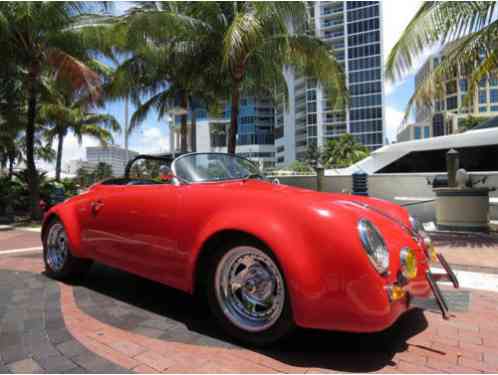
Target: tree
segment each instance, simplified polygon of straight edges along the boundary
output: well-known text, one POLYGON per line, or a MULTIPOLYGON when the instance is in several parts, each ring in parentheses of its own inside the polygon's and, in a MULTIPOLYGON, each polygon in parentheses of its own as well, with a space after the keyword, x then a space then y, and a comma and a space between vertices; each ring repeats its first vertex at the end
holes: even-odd
POLYGON ((119 66, 109 87, 110 96, 122 98, 131 94, 131 100, 138 106, 131 119, 129 132, 134 131, 152 110, 157 110, 159 120, 168 112, 179 114, 181 118, 181 152, 187 152, 187 124, 189 111, 191 116, 192 134, 195 134, 196 110, 201 106, 209 106, 224 94, 225 77, 221 73, 221 55, 206 32, 208 25, 203 21, 194 18, 200 5, 194 3, 150 2, 135 6, 122 21, 112 27, 101 27, 103 33, 118 36, 119 40, 118 48, 127 58, 119 66))
POLYGON ((328 168, 345 168, 361 160, 369 155, 368 148, 356 141, 353 135, 349 134, 343 134, 338 138, 329 140, 326 144, 323 153, 324 165, 328 168))
POLYGON ((332 106, 337 105, 340 109, 346 100, 346 89, 342 70, 325 43, 318 38, 309 35, 310 19, 305 2, 231 2, 220 5, 220 14, 225 24, 217 26, 223 31, 223 61, 231 82, 230 94, 231 116, 228 141, 228 153, 235 153, 241 91, 247 86, 260 92, 264 89, 269 93, 287 92, 283 71, 285 66, 294 66, 298 71, 317 78, 326 89, 332 106))
MULTIPOLYGON (((135 64, 128 64, 135 77, 149 77, 152 81, 142 87, 141 95, 149 92, 152 96, 134 116, 132 123, 137 123, 148 113, 148 109, 154 107, 160 114, 176 106, 185 110, 192 109, 192 98, 221 97, 219 87, 224 98, 229 98, 231 118, 228 141, 228 152, 235 153, 241 92, 276 97, 278 93, 288 93, 283 71, 286 65, 293 66, 299 73, 317 78, 325 88, 333 107, 342 108, 347 98, 343 71, 326 44, 319 39, 308 35, 309 17, 305 2, 206 2, 166 3, 147 2, 132 10, 127 18, 116 26, 116 30, 121 30, 127 21, 127 39, 133 46, 135 64), (156 63, 147 64, 149 58, 156 63)), ((181 117, 182 150, 186 150, 186 129, 187 117, 185 112, 181 117)))
POLYGON ((425 2, 410 22, 399 39, 390 52, 386 65, 386 75, 388 79, 395 80, 404 76, 413 66, 415 61, 428 48, 440 44, 445 46, 444 57, 437 67, 429 73, 410 99, 406 109, 406 117, 415 103, 422 105, 428 105, 432 97, 442 92, 444 82, 451 77, 455 77, 458 67, 470 83, 466 100, 470 102, 477 86, 478 82, 489 74, 496 75, 495 71, 498 67, 498 51, 495 47, 498 41, 498 19, 494 16, 496 1, 469 1, 461 2, 449 1, 447 2, 425 2))
POLYGON ((0 50, 5 60, 14 61, 21 71, 21 87, 27 102, 26 122, 25 126, 26 146, 26 161, 32 218, 39 218, 41 214, 38 204, 39 198, 39 184, 35 161, 34 146, 39 97, 42 89, 42 77, 46 74, 54 74, 58 79, 70 82, 75 90, 85 88, 94 96, 98 95, 100 81, 98 75, 89 68, 85 63, 89 58, 84 39, 79 34, 78 30, 72 27, 79 16, 98 8, 102 8, 102 4, 82 2, 2 2, 0 6, 0 50))
POLYGON ((462 133, 473 128, 486 120, 486 118, 473 116, 469 115, 462 119, 458 119, 458 132, 462 133))
POLYGON ((95 170, 93 174, 94 174, 95 178, 96 181, 100 181, 105 179, 108 178, 113 177, 113 173, 111 165, 108 164, 104 162, 99 162, 97 165, 95 170))
POLYGON ((70 131, 74 133, 81 145, 83 136, 88 136, 98 140, 104 146, 113 141, 113 136, 112 132, 119 132, 121 128, 118 122, 112 115, 93 112, 90 108, 91 103, 87 103, 87 98, 76 98, 73 93, 68 90, 59 89, 54 92, 50 102, 42 102, 40 108, 40 117, 43 122, 47 124, 45 131, 45 137, 51 145, 56 138, 57 140, 56 169, 55 180, 60 181, 63 147, 64 139, 70 131))
POLYGON ((296 160, 290 164, 288 168, 284 168, 287 170, 300 173, 312 173, 314 168, 310 167, 309 163, 305 163, 298 160, 296 160))

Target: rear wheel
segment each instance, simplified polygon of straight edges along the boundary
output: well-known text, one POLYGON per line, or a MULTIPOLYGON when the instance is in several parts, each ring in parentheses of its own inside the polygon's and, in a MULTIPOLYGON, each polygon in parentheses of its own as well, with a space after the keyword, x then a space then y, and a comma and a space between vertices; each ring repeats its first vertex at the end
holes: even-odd
POLYGON ((208 302, 213 313, 222 327, 232 336, 248 344, 260 346, 270 344, 282 338, 291 332, 294 327, 289 300, 283 275, 272 253, 263 246, 254 242, 233 244, 217 251, 210 261, 208 280, 208 302))
POLYGON ((81 277, 86 273, 92 264, 91 260, 75 257, 71 252, 66 231, 62 223, 58 219, 54 219, 49 223, 43 240, 44 256, 44 260, 46 272, 49 276, 58 279, 67 279, 81 277))

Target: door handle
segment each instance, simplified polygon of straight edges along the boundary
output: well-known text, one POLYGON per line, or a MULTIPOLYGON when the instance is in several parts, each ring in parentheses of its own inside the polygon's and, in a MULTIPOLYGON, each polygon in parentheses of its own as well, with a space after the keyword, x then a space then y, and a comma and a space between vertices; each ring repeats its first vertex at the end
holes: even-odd
POLYGON ((104 205, 102 201, 100 200, 96 200, 98 201, 92 201, 91 203, 91 207, 92 213, 96 214, 104 205))

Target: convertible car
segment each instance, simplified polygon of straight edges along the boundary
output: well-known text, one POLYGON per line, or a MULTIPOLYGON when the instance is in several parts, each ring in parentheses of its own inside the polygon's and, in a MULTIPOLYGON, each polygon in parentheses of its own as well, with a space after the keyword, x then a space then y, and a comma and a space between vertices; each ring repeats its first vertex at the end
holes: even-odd
POLYGON ((359 332, 381 331, 394 324, 400 315, 412 307, 412 297, 436 299, 444 317, 448 317, 448 308, 437 284, 439 280, 451 281, 458 288, 458 281, 443 257, 435 251, 428 236, 405 209, 383 200, 354 195, 325 193, 287 186, 263 179, 255 163, 241 157, 219 153, 188 153, 174 159, 146 156, 136 158, 160 160, 167 166, 162 179, 130 179, 131 162, 123 178, 111 179, 95 184, 85 192, 51 208, 45 214, 42 235, 47 275, 60 279, 81 276, 94 260, 206 298, 216 320, 227 333, 250 345, 265 345, 285 337, 296 326, 320 329, 359 332), (439 274, 432 273, 430 267, 434 261, 447 272, 439 274))

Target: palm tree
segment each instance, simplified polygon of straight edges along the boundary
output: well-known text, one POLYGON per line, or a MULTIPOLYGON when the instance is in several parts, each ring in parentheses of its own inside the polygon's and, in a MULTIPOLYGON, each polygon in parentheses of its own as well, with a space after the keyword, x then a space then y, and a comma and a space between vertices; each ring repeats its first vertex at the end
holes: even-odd
POLYGON ((425 2, 410 22, 397 42, 390 52, 386 65, 386 75, 388 79, 395 80, 404 76, 413 66, 416 60, 430 47, 445 46, 444 57, 440 64, 425 78, 409 101, 405 115, 408 115, 414 103, 429 105, 429 99, 441 92, 445 80, 449 77, 454 77, 457 70, 456 61, 470 83, 467 100, 471 99, 479 81, 488 74, 497 74, 493 72, 498 68, 498 51, 495 47, 498 41, 498 19, 494 16, 496 1, 467 1, 461 2, 449 1, 447 2, 425 2))
POLYGON ((22 87, 27 103, 27 118, 25 130, 26 142, 26 161, 28 173, 28 182, 30 193, 31 216, 38 219, 41 213, 38 206, 39 196, 38 176, 35 163, 34 146, 38 104, 41 88, 42 77, 47 74, 56 75, 57 79, 70 82, 72 86, 76 90, 85 88, 93 97, 98 95, 100 80, 98 75, 86 65, 85 61, 89 60, 88 50, 77 29, 72 28, 78 16, 103 6, 97 3, 77 2, 2 2, 0 6, 0 50, 6 61, 14 61, 22 71, 22 87))
POLYGON ((56 138, 57 140, 56 167, 55 179, 60 182, 60 179, 64 139, 70 131, 74 133, 81 145, 83 136, 88 136, 97 140, 104 146, 113 141, 113 132, 119 132, 121 129, 119 124, 115 118, 111 115, 98 113, 92 111, 86 97, 78 99, 73 97, 66 89, 52 92, 51 102, 42 102, 39 110, 40 118, 46 125, 44 133, 46 139, 51 145, 56 138))
MULTIPOLYGON (((305 2, 191 2, 187 3, 165 2, 147 2, 133 9, 123 22, 121 18, 112 33, 121 37, 123 28, 127 30, 127 41, 134 53, 134 63, 127 66, 137 77, 149 79, 156 84, 147 83, 140 91, 140 96, 149 93, 150 98, 135 115, 135 124, 144 118, 150 108, 155 108, 160 114, 176 106, 184 110, 191 109, 192 98, 199 96, 204 100, 206 94, 223 99, 229 99, 231 110, 231 125, 229 131, 228 152, 235 153, 238 124, 239 104, 241 93, 254 92, 261 94, 288 93, 283 73, 284 66, 292 64, 299 72, 319 79, 327 90, 332 105, 343 106, 346 98, 345 82, 341 67, 335 60, 325 43, 306 33, 309 18, 305 2), (148 63, 148 59, 155 61, 155 65, 148 63)), ((187 115, 182 114, 182 149, 186 150, 186 131, 187 115)))
POLYGON ((310 25, 306 2, 232 2, 219 5, 224 22, 219 29, 223 31, 223 62, 231 81, 230 95, 231 115, 231 123, 228 140, 228 152, 235 153, 240 97, 245 85, 258 91, 265 89, 270 92, 287 92, 283 71, 286 65, 294 66, 298 71, 317 78, 327 89, 332 106, 343 107, 346 97, 346 90, 342 69, 328 49, 327 45, 317 38, 309 35, 307 31, 310 25))
POLYGON ((114 75, 109 91, 111 97, 121 97, 130 96, 137 108, 131 119, 129 132, 134 131, 152 110, 157 111, 159 120, 168 112, 179 114, 181 118, 181 152, 187 152, 187 127, 188 115, 190 111, 192 130, 195 134, 195 115, 199 102, 206 106, 210 105, 226 92, 226 80, 220 68, 222 64, 219 48, 213 48, 212 41, 206 31, 209 25, 197 18, 199 3, 150 2, 138 5, 129 12, 124 21, 103 32, 117 37, 119 41, 108 38, 118 45, 118 50, 132 55, 119 66, 114 75))
POLYGON ((361 160, 369 155, 368 148, 356 141, 353 135, 349 134, 344 134, 336 139, 329 140, 325 146, 323 154, 324 163, 326 167, 337 168, 342 168, 347 167, 361 160))

